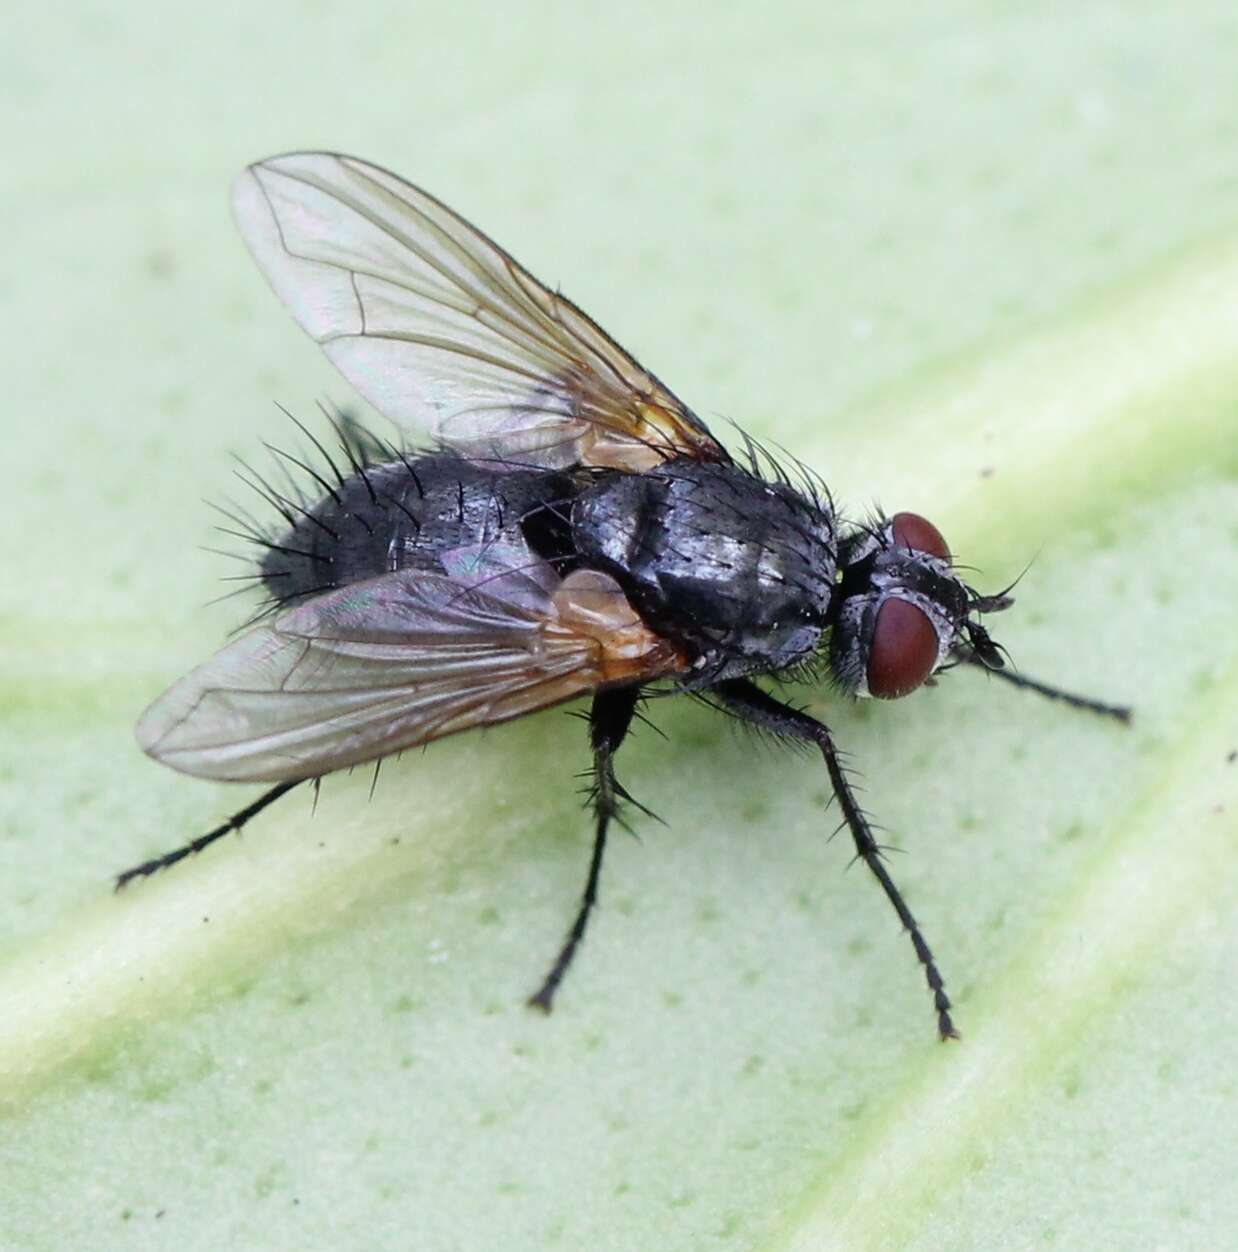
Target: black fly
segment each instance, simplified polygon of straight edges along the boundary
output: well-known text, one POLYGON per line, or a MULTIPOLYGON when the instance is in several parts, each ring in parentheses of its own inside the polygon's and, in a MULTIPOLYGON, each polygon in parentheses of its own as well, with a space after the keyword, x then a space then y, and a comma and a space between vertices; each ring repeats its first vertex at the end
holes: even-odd
POLYGON ((544 287, 502 249, 434 198, 382 169, 348 156, 303 152, 251 165, 234 184, 233 209, 243 237, 276 293, 352 384, 398 426, 433 436, 434 450, 410 454, 351 427, 342 430, 343 468, 319 445, 329 470, 297 462, 316 484, 312 494, 257 481, 285 522, 279 535, 256 535, 263 551, 257 576, 269 603, 252 626, 157 699, 136 726, 142 749, 172 768, 204 778, 275 784, 248 807, 188 845, 121 873, 117 886, 175 863, 242 825, 297 784, 479 725, 495 724, 590 692, 596 836, 583 899, 567 939, 531 1003, 547 1010, 583 936, 597 892, 608 827, 625 795, 613 761, 649 685, 691 693, 770 733, 818 747, 855 846, 909 933, 933 997, 941 1038, 954 1036, 949 999, 928 943, 894 883, 826 725, 771 696, 754 678, 802 671, 821 658, 845 695, 893 698, 909 694, 943 668, 965 662, 1057 699, 1125 720, 1130 711, 1065 693, 1008 671, 980 619, 1012 601, 975 592, 958 574, 943 536, 924 517, 902 512, 861 527, 841 522, 822 483, 804 470, 795 481, 748 441, 746 460, 736 460, 686 406, 570 301, 544 287))

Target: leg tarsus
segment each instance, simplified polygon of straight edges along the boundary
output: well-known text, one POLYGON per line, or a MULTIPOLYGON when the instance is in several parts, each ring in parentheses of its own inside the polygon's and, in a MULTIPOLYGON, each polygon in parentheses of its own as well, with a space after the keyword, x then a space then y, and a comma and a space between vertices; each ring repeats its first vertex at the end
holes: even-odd
POLYGON ((721 683, 710 691, 732 713, 776 735, 816 744, 823 756, 843 817, 843 823, 851 832, 859 859, 863 860, 877 880, 911 940, 933 1000, 940 1039, 959 1038, 950 1014, 951 1005, 943 980, 930 948, 915 919, 886 868, 881 846, 873 835, 871 826, 855 798, 854 792, 827 727, 803 712, 782 703, 746 679, 721 683))
POLYGON ((573 959, 585 932, 590 914, 595 904, 605 846, 608 822, 613 810, 607 810, 600 798, 597 807, 597 828, 586 886, 576 918, 561 949, 538 991, 528 998, 528 1004, 548 1014, 552 1011, 554 996, 573 959))
POLYGON ((613 756, 629 730, 639 695, 638 688, 624 688, 596 693, 590 714, 591 740, 594 757, 594 805, 596 820, 594 845, 586 884, 577 914, 564 943, 538 991, 526 1002, 548 1014, 552 1010, 554 997, 577 952, 596 901, 609 824, 616 815, 618 798, 630 798, 614 777, 613 756))
POLYGON ((1114 719, 1126 724, 1130 723, 1133 717, 1133 709, 1129 706, 1113 704, 1065 690, 1004 667, 998 668, 985 664, 973 650, 966 648, 956 648, 954 654, 956 660, 982 670, 991 676, 1004 681, 1017 688, 1032 691, 1048 699, 1061 702, 1078 709, 1114 719))
MULTIPOLYGON (((234 814, 223 823, 210 831, 169 852, 132 867, 118 874, 115 881, 115 890, 119 891, 134 879, 151 875, 203 850, 207 846, 231 832, 239 832, 252 818, 304 780, 295 780, 276 785, 248 806, 234 814)), ((315 779, 315 799, 317 795, 317 779, 315 779)))

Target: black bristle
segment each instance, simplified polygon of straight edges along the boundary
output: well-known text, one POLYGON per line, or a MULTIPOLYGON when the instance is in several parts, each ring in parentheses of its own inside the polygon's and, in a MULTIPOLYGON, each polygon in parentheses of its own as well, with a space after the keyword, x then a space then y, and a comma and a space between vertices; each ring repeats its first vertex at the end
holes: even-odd
MULTIPOLYGON (((234 474, 272 513, 272 522, 265 522, 232 499, 207 503, 227 523, 216 528, 261 554, 249 573, 228 578, 235 585, 219 599, 244 593, 252 584, 266 593, 244 625, 361 577, 382 571, 364 568, 366 562, 375 559, 380 517, 389 513, 418 534, 423 523, 409 503, 424 498, 424 488, 411 459, 398 445, 378 439, 347 413, 321 408, 347 461, 335 460, 323 440, 291 413, 281 409, 314 451, 309 455, 266 443, 278 471, 264 473, 238 456, 234 474), (345 565, 342 573, 335 570, 339 560, 345 565)), ((253 562, 253 556, 214 548, 230 558, 253 562)))

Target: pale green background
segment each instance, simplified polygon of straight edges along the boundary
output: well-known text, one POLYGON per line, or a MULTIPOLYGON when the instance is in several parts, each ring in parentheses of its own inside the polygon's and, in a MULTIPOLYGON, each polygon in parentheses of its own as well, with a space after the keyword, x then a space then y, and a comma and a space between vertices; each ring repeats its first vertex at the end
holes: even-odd
POLYGON ((1233 5, 902 3, 863 5, 17 5, 0 40, 0 302, 5 358, 0 669, 0 1245, 5 1248, 504 1249, 1227 1247, 1238 1245, 1235 964, 1238 960, 1238 693, 1235 620, 1238 541, 1238 18, 1233 5), (230 456, 289 433, 275 406, 351 397, 257 279, 226 215, 227 181, 248 159, 311 145, 355 152, 401 171, 444 197, 579 301, 714 423, 731 416, 811 460, 850 509, 922 507, 995 587, 1035 560, 1000 636, 1027 667, 1140 707, 1129 733, 958 676, 896 707, 844 708, 823 689, 801 693, 855 755, 874 812, 908 854, 894 863, 958 999, 963 1043, 940 1049, 907 941, 833 829, 818 764, 767 750, 687 702, 655 710, 670 745, 645 731, 624 751, 622 777, 671 824, 615 841, 595 929, 549 1023, 520 1007, 568 923, 589 848, 572 775, 587 763, 580 726, 557 713, 440 746, 386 769, 372 803, 366 777, 328 783, 316 816, 295 797, 212 856, 115 900, 108 874, 210 824, 250 794, 181 780, 140 758, 129 729, 145 701, 220 642, 239 609, 207 606, 222 572, 201 500, 229 490, 230 456))

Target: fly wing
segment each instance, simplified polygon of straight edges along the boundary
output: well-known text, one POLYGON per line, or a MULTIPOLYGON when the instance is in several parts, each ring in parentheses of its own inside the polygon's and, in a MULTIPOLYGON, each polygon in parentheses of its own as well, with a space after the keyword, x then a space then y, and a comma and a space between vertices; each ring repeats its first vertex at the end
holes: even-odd
POLYGON ((327 593, 245 633, 170 688, 145 711, 135 731, 145 752, 181 772, 211 779, 272 782, 306 778, 389 755, 470 727, 501 722, 608 684, 652 679, 683 667, 672 647, 648 631, 611 578, 591 571, 574 572, 551 589, 516 572, 502 576, 479 590, 439 574, 404 570, 327 593))
POLYGON ((696 416, 567 298, 552 292, 481 232, 431 196, 389 172, 350 156, 297 152, 248 166, 233 185, 233 212, 246 244, 279 297, 347 379, 383 414, 407 429, 426 431, 465 454, 560 470, 577 465, 642 470, 675 456, 724 461, 729 457, 696 416))

